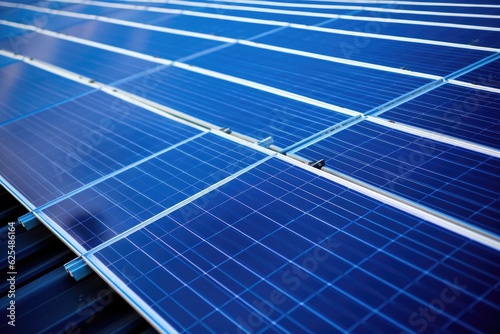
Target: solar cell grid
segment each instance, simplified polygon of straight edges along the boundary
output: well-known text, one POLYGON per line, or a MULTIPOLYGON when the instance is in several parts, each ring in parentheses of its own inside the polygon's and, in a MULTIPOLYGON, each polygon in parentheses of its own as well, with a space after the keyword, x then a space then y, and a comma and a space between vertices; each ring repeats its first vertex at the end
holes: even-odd
POLYGON ((175 122, 100 92, 96 92, 51 108, 39 113, 0 127, 0 142, 9 144, 0 147, 2 158, 0 164, 4 178, 27 197, 35 207, 42 205, 64 194, 125 166, 199 133, 199 130, 175 122))
POLYGON ((72 4, 68 3, 68 4, 61 2, 56 2, 61 6, 57 9, 68 11, 71 11, 81 13, 91 14, 98 15, 111 15, 115 12, 120 11, 119 9, 113 8, 109 8, 97 6, 86 5, 72 4))
POLYGON ((500 94, 467 87, 463 87, 447 84, 380 115, 381 117, 395 121, 442 133, 496 148, 500 148, 500 142, 498 138, 499 127, 498 113, 500 94))
MULTIPOLYGON (((274 159, 254 168, 210 194, 212 200, 200 199, 85 258, 98 270, 116 275, 153 310, 180 332, 198 330, 218 332, 277 330, 313 332, 361 331, 365 328, 381 331, 385 329, 416 330, 406 319, 422 302, 436 298, 445 287, 451 286, 463 294, 462 305, 442 311, 440 321, 428 324, 432 329, 445 328, 453 322, 470 330, 471 326, 467 317, 461 318, 464 310, 473 307, 480 296, 497 288, 494 277, 498 266, 488 260, 478 266, 473 253, 486 251, 490 260, 493 254, 485 248, 411 216, 278 160, 274 159), (308 192, 312 208, 294 207, 280 199, 303 195, 308 192), (261 198, 255 192, 272 197, 267 204, 251 202, 251 198, 261 198), (472 281, 472 277, 481 277, 495 287, 472 281), (356 218, 339 220, 339 216, 353 215, 352 211, 357 211, 356 218), (293 185, 285 181, 291 178, 302 185, 293 185), (403 312, 393 308, 403 301, 403 312), (245 193, 253 190, 255 196, 249 197, 245 193), (312 194, 309 187, 321 190, 312 194)), ((481 303, 486 307, 497 309, 492 299, 485 298, 481 303)))
POLYGON ((462 76, 457 79, 467 82, 484 86, 496 88, 500 88, 500 82, 499 73, 500 61, 497 60, 483 66, 462 76))
MULTIPOLYGON (((221 14, 231 16, 237 16, 246 18, 270 20, 290 22, 301 24, 314 25, 319 24, 325 21, 325 18, 318 17, 300 16, 291 15, 285 14, 277 14, 273 13, 261 12, 242 11, 227 9, 224 10, 212 8, 198 8, 194 11, 213 14, 221 14)), ((157 7, 163 7, 159 3, 157 7)), ((193 8, 189 8, 189 10, 194 10, 193 8)), ((155 7, 157 6, 155 3, 155 7)))
POLYGON ((353 126, 298 152, 311 160, 324 158, 332 168, 387 190, 463 220, 468 223, 498 234, 498 227, 496 223, 499 208, 497 191, 499 163, 497 158, 455 147, 367 122, 363 122, 353 126))
POLYGON ((225 49, 188 62, 189 64, 258 82, 274 87, 346 108, 361 112, 367 111, 396 97, 408 92, 429 82, 429 80, 362 68, 358 68, 355 73, 350 66, 267 50, 263 50, 242 45, 234 45, 225 49), (255 58, 261 59, 258 63, 252 62, 255 58), (384 93, 380 92, 383 87, 384 93))
POLYGON ((206 333, 276 332, 309 333, 498 332, 500 285, 498 163, 498 27, 499 6, 492 0, 437 3, 433 0, 416 2, 258 1, 96 1, 25 2, 35 7, 11 8, 18 5, 0 2, 0 18, 79 37, 79 43, 31 32, 2 21, 0 35, 1 54, 15 58, 34 57, 26 63, 0 56, 0 182, 22 201, 55 233, 161 332, 206 333), (62 72, 51 64, 72 72, 74 80, 83 75, 137 95, 131 98, 118 89, 111 96, 63 78, 62 72), (314 162, 325 158, 328 168, 319 171, 275 152, 284 148, 314 162), (249 136, 252 143, 271 136, 274 141, 273 151, 244 142, 239 133, 249 136), (42 9, 48 7, 68 11, 72 17, 42 9), (199 130, 202 121, 211 122, 211 132, 199 130), (118 22, 80 14, 93 14, 127 21, 118 22), (149 110, 127 103, 138 98, 149 110), (253 40, 259 44, 219 37, 253 40), (183 31, 165 33, 165 27, 183 31), (170 114, 168 119, 158 114, 161 110, 170 114), (231 129, 219 134, 216 127, 231 129), (206 34, 192 37, 190 31, 206 34), (36 15, 47 18, 43 25, 36 15), (453 80, 439 81, 441 75, 453 80), (180 115, 182 123, 171 120, 180 115))
MULTIPOLYGON (((444 76, 492 54, 488 52, 454 47, 425 44, 425 40, 421 43, 415 43, 364 36, 348 35, 343 34, 292 28, 283 30, 270 35, 259 38, 256 42, 302 50, 315 53, 360 61, 397 68, 405 68, 409 70, 444 76), (403 50, 411 48, 412 52, 394 52, 394 50, 403 50), (307 44, 303 41, 312 41, 307 44)), ((360 33, 370 33, 364 30, 365 26, 361 25, 356 31, 360 33)), ((380 34, 386 33, 382 26, 380 34)))
POLYGON ((208 134, 195 138, 135 166, 121 172, 58 202, 40 211, 44 218, 50 219, 51 225, 68 233, 74 240, 74 247, 78 249, 90 250, 109 240, 119 234, 136 226, 193 195, 264 158, 264 154, 246 147, 238 145, 214 135, 208 134))
MULTIPOLYGON (((500 31, 495 30, 485 27, 484 30, 464 29, 458 28, 408 24, 389 22, 384 28, 384 34, 396 36, 415 38, 421 38, 446 42, 465 44, 496 48, 500 47, 499 37, 500 31)), ((337 20, 330 23, 325 24, 324 27, 350 30, 354 31, 366 23, 358 21, 341 20, 337 20)))
MULTIPOLYGON (((96 49, 88 46, 64 40, 35 33, 28 33, 17 39, 0 40, 0 48, 8 50, 15 53, 19 53, 29 57, 33 57, 42 61, 70 70, 103 83, 110 83, 130 76, 154 67, 157 64, 132 57, 108 51, 96 49), (49 48, 45 47, 48 45, 52 46, 49 48), (112 68, 108 64, 113 64, 112 68)), ((2 30, 7 29, 19 33, 25 33, 24 30, 2 26, 2 30)))
MULTIPOLYGON (((150 12, 152 13, 140 13, 146 15, 147 19, 139 22, 145 22, 159 26, 203 33, 212 34, 225 37, 246 39, 266 32, 275 28, 275 26, 269 25, 257 25, 252 23, 223 20, 219 19, 189 16, 177 16, 165 17, 165 14, 150 12)), ((123 10, 109 16, 125 19, 137 19, 138 15, 123 10)))
MULTIPOLYGON (((405 13, 390 13, 378 14, 378 16, 387 17, 398 20, 415 20, 429 22, 449 23, 462 25, 485 26, 494 28, 498 27, 498 18, 492 18, 495 14, 488 11, 488 13, 478 13, 478 15, 484 15, 484 17, 467 17, 465 16, 471 13, 464 13, 464 16, 456 15, 458 13, 443 11, 435 12, 437 11, 425 12, 417 14, 405 13), (440 14, 442 12, 445 14, 440 14)), ((370 11, 362 11, 356 16, 376 16, 377 13, 370 11)))
MULTIPOLYGON (((61 30, 62 33, 87 39, 93 41, 115 46, 126 49, 172 60, 176 60, 200 51, 221 45, 220 42, 204 39, 185 36, 129 27, 103 22, 90 21, 86 20, 80 24, 61 30)), ((73 19, 76 21, 83 21, 80 19, 73 19)))
POLYGON ((0 65, 2 68, 8 66, 8 65, 16 62, 16 60, 6 57, 0 56, 0 65))
MULTIPOLYGON (((59 17, 54 15, 50 13, 40 14, 36 12, 24 9, 19 8, 13 9, 4 8, 2 2, 0 2, 0 7, 3 11, 2 18, 9 21, 35 25, 45 29, 49 29, 59 31, 71 26, 76 25, 82 23, 82 21, 77 19, 64 17, 59 17)), ((53 7, 59 8, 57 5, 53 7)))
MULTIPOLYGON (((346 120, 348 116, 308 104, 247 87, 241 86, 237 84, 172 67, 168 67, 155 73, 151 78, 160 84, 155 87, 151 87, 148 91, 148 98, 158 103, 169 106, 174 109, 221 126, 230 128, 241 133, 260 139, 272 136, 278 146, 285 147, 339 122, 346 120)), ((135 79, 117 86, 126 91, 132 91, 142 79, 135 79)))
POLYGON ((43 70, 31 66, 21 62, 7 63, 0 69, 0 84, 3 88, 0 92, 0 126, 19 118, 35 112, 39 112, 50 107, 74 98, 91 90, 90 88, 75 83, 69 80, 56 75, 49 75, 43 70), (66 88, 61 89, 62 85, 66 88))

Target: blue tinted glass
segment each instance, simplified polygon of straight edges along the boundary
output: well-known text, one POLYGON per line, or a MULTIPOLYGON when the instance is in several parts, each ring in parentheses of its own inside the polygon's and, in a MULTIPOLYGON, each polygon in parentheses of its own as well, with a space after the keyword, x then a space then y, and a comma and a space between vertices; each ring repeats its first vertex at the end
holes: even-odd
POLYGON ((150 159, 134 167, 125 170, 77 193, 41 211, 74 239, 76 243, 89 250, 117 235, 134 227, 180 202, 263 158, 264 154, 213 135, 207 135, 197 138, 150 159))
POLYGON ((312 160, 324 158, 330 167, 374 185, 462 220, 470 224, 498 234, 500 230, 497 221, 500 205, 497 188, 500 161, 496 158, 417 136, 408 134, 369 122, 361 122, 298 152, 312 160))
POLYGON ((3 177, 37 207, 103 176, 197 134, 199 131, 100 92, 96 92, 62 104, 12 123, 0 127, 0 142, 8 144, 0 146, 0 169, 3 177))
POLYGON ((210 194, 191 203, 101 250, 89 258, 96 264, 108 268, 176 330, 190 331, 196 328, 217 332, 223 323, 225 332, 276 330, 281 331, 333 332, 366 330, 368 320, 371 332, 383 332, 389 328, 399 331, 417 331, 424 316, 418 313, 421 306, 426 304, 440 319, 428 325, 436 331, 454 322, 468 328, 487 316, 465 317, 462 309, 475 309, 478 302, 492 313, 500 310, 491 297, 484 297, 494 286, 498 263, 498 253, 441 228, 337 185, 330 181, 275 159, 254 168, 210 194), (313 182, 320 185, 322 192, 310 197, 316 208, 325 208, 325 213, 319 217, 314 209, 295 207, 280 201, 284 198, 302 197, 307 185, 313 182), (235 196, 230 185, 237 181, 240 195, 255 189, 272 197, 265 207, 256 210, 248 197, 235 196), (304 181, 284 194, 276 191, 272 181, 290 178, 304 181), (344 224, 335 218, 344 211, 358 213, 344 224), (436 300, 447 304, 442 310, 436 300), (138 274, 123 277, 124 272, 138 274), (270 168, 276 171, 273 175, 268 174, 270 168), (254 185, 256 177, 262 181, 254 185), (239 212, 235 216, 226 212, 239 212))

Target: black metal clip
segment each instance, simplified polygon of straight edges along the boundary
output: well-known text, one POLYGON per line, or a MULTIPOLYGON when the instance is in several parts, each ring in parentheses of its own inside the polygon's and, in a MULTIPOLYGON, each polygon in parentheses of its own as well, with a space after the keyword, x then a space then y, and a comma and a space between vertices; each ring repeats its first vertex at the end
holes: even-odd
POLYGON ((319 160, 315 162, 310 162, 309 165, 315 168, 320 169, 326 165, 325 161, 326 160, 323 159, 319 160))

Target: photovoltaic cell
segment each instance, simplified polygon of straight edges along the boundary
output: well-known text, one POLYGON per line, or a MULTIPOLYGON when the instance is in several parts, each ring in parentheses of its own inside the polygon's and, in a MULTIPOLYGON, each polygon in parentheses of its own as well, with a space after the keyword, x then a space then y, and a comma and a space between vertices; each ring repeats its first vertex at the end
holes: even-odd
POLYGON ((273 20, 278 21, 295 23, 299 24, 316 25, 326 21, 325 18, 305 16, 299 16, 283 14, 279 14, 262 12, 240 11, 236 10, 221 9, 211 8, 200 8, 194 9, 185 7, 181 9, 194 10, 200 12, 233 16, 237 16, 242 17, 256 19, 273 20))
MULTIPOLYGON (((379 22, 378 25, 382 34, 405 37, 416 38, 421 38, 446 42, 465 44, 496 48, 500 47, 500 31, 479 30, 448 27, 431 26, 425 25, 408 24, 389 22, 379 22)), ((339 29, 344 29, 354 31, 362 29, 367 25, 367 21, 336 20, 330 23, 326 23, 324 27, 339 29)), ((373 25, 377 25, 377 23, 370 23, 373 25)))
MULTIPOLYGON (((110 83, 150 69, 159 64, 153 63, 132 57, 64 40, 35 33, 28 33, 16 39, 0 41, 0 47, 15 53, 19 53, 77 73, 104 83, 110 83)), ((2 26, 2 29, 8 28, 17 32, 24 32, 24 30, 2 26)))
MULTIPOLYGON (((433 45, 398 41, 374 38, 329 33, 292 28, 283 30, 257 39, 256 42, 268 44, 353 60, 398 68, 406 68, 407 70, 443 76, 448 75, 470 64, 489 56, 490 52, 433 45), (411 52, 394 52, 394 50, 406 50, 411 48, 411 52), (310 41, 308 44, 303 41, 310 41)), ((361 30, 361 33, 370 32, 361 30)))
POLYGON ((148 23, 158 26, 197 32, 219 36, 235 38, 247 39, 260 34, 276 29, 276 26, 261 24, 258 25, 253 23, 241 22, 209 18, 191 16, 177 15, 168 16, 168 14, 151 12, 147 13, 142 12, 138 14, 127 10, 123 10, 107 16, 121 19, 138 21, 142 23, 148 23))
POLYGON ((421 325, 415 321, 425 319, 419 312, 420 306, 430 302, 433 314, 440 315, 435 322, 425 322, 430 330, 470 330, 484 319, 480 309, 499 312, 498 306, 492 298, 499 284, 495 274, 499 270, 497 254, 489 249, 315 175, 276 159, 272 159, 256 167, 213 192, 103 249, 84 257, 100 272, 122 291, 131 291, 136 297, 134 305, 142 304, 142 309, 156 325, 163 326, 165 321, 177 331, 227 333, 246 331, 257 332, 352 332, 417 331, 421 325), (439 310, 439 304, 431 302, 444 296, 459 302, 439 310))
MULTIPOLYGON (((348 116, 308 104, 243 86, 237 84, 172 67, 168 67, 150 75, 147 98, 156 102, 197 118, 205 120, 222 127, 228 127, 233 130, 253 137, 259 140, 271 136, 275 139, 275 144, 281 147, 286 147, 344 120, 348 119, 348 116)), ((139 78, 117 86, 126 91, 132 91, 145 79, 139 78)))
POLYGON ((103 93, 96 92, 65 103, 31 116, 0 127, 0 142, 5 144, 0 147, 0 170, 3 177, 37 207, 83 185, 188 138, 200 132, 200 131, 170 120, 103 93))
MULTIPOLYGON (((487 26, 495 28, 498 27, 498 20, 494 18, 476 17, 453 16, 441 15, 410 14, 402 13, 396 13, 392 12, 388 13, 380 13, 369 11, 362 11, 355 16, 365 16, 369 17, 371 16, 395 19, 400 20, 414 20, 430 22, 448 23, 465 25, 482 26, 487 26)), ((487 15, 495 15, 494 13, 488 12, 487 15)), ((438 12, 444 12, 442 9, 438 12)), ((430 11, 434 13, 437 11, 433 10, 434 11, 430 11)), ((448 8, 445 13, 448 12, 449 14, 448 8)), ((394 5, 393 8, 397 9, 394 5)))
MULTIPOLYGON (((489 6, 483 6, 485 7, 477 6, 432 6, 421 3, 417 5, 413 4, 400 4, 396 7, 399 9, 406 10, 420 10, 434 12, 450 12, 460 14, 487 14, 494 15, 499 13, 499 9, 495 7, 489 6)), ((471 1, 461 1, 454 1, 455 5, 461 3, 465 5, 470 4, 475 4, 471 1)), ((481 4, 491 4, 496 5, 495 0, 489 0, 485 1, 481 1, 481 4)))
MULTIPOLYGON (((61 30, 62 33, 126 49, 158 57, 174 60, 185 57, 200 51, 221 45, 222 43, 216 41, 155 31, 130 27, 103 22, 93 21, 84 21, 80 24, 66 29, 61 30)), ((81 19, 74 19, 80 22, 81 19)))
MULTIPOLYGON (((119 1, 78 4, 59 2, 37 3, 27 0, 23 3, 220 36, 245 39, 294 50, 283 52, 235 43, 231 44, 109 23, 97 18, 85 19, 2 6, 0 18, 81 37, 81 44, 1 25, 0 48, 36 59, 25 63, 0 57, 0 181, 160 331, 204 333, 262 332, 357 333, 498 333, 500 287, 498 159, 494 157, 498 144, 498 61, 487 63, 493 53, 476 49, 500 46, 495 24, 498 8, 468 5, 469 1, 427 5, 424 1, 404 4, 298 1, 292 3, 378 7, 388 11, 312 8, 214 1, 208 4, 228 4, 260 10, 230 10, 168 3, 119 1), (145 99, 234 132, 222 135, 182 124, 87 87, 70 83, 54 70, 36 68, 37 59, 124 90, 145 99), (374 187, 367 196, 332 181, 325 169, 318 171, 275 153, 300 142, 299 155, 313 161, 325 159, 329 168, 374 187), (438 87, 428 85, 432 80, 411 76, 413 70, 442 77, 461 70, 459 80, 478 86, 464 87, 453 81, 438 87), (384 109, 380 116, 396 124, 376 125, 375 120, 344 115, 336 106, 363 112, 384 109), (125 55, 130 51, 174 60, 185 57, 184 64, 162 65, 125 55), (293 54, 296 50, 364 62, 362 67, 293 54), (275 152, 243 143, 236 132, 252 137, 252 142, 273 136, 275 152), (409 72, 402 74, 372 69, 371 63, 409 72), (187 10, 176 15, 154 12, 158 7, 187 10), (383 21, 377 18, 426 20, 407 24, 383 21), (411 213, 398 210, 398 201, 411 202, 411 213), (452 225, 454 220, 464 221, 480 233, 452 225), (314 17, 325 13, 353 15, 349 18, 314 17), (401 13, 390 9, 428 11, 430 15, 401 13), (448 230, 437 226, 442 215, 448 215, 448 230), (487 26, 454 28, 443 26, 451 23, 487 26), (435 141, 422 129, 445 135, 435 141), (134 10, 105 6, 141 5, 134 10), (86 45, 94 40, 106 44, 99 48, 86 45), (399 37, 418 38, 413 42, 398 41, 399 37), (114 52, 101 49, 113 46, 124 49, 114 52), (322 27, 346 30, 335 33, 322 27), (364 33, 386 35, 367 38, 364 33), (453 47, 433 44, 460 43, 453 47), (480 66, 465 74, 482 59, 480 66), (470 17, 474 13, 490 17, 470 17)), ((481 4, 498 4, 493 0, 481 0, 481 4)))
MULTIPOLYGON (((13 22, 38 26, 44 29, 57 30, 61 30, 68 27, 76 24, 80 24, 83 20, 74 18, 54 16, 54 14, 44 13, 22 9, 13 9, 4 11, 4 7, 0 7, 3 10, 0 14, 0 18, 13 22)), ((57 5, 52 7, 58 7, 57 5)))
POLYGON ((450 145, 398 131, 369 122, 362 122, 297 152, 312 160, 325 159, 327 166, 363 181, 450 215, 485 230, 498 234, 500 230, 496 220, 500 210, 497 187, 499 180, 500 163, 499 159, 450 145))
POLYGON ((91 90, 91 88, 81 85, 57 75, 49 74, 45 71, 22 62, 16 62, 0 67, 0 84, 2 88, 0 91, 0 126, 7 122, 34 112, 39 112, 45 109, 73 98, 91 90))
POLYGON ((5 67, 18 61, 16 60, 11 58, 0 56, 0 68, 5 67))
POLYGON ((472 71, 457 78, 457 80, 465 81, 466 82, 494 88, 500 88, 500 61, 497 60, 472 71))
POLYGON ((80 13, 99 15, 110 15, 121 10, 115 8, 111 8, 95 6, 88 5, 70 4, 65 4, 61 2, 62 3, 57 3, 61 6, 57 9, 68 11, 72 11, 80 13))
POLYGON ((500 131, 500 123, 498 117, 498 111, 500 107, 500 95, 493 92, 447 84, 407 102, 380 115, 384 118, 460 138, 500 149, 500 139, 498 135, 500 131))
POLYGON ((249 47, 244 45, 235 45, 200 58, 188 61, 189 64, 258 82, 274 87, 346 108, 361 112, 368 111, 377 106, 430 82, 430 80, 370 69, 364 68, 358 68, 354 72, 351 66, 295 55, 249 47), (258 63, 253 61, 253 59, 259 59, 258 63))
POLYGON ((265 157, 262 153, 211 134, 207 134, 199 138, 194 139, 103 181, 41 211, 47 217, 72 237, 76 242, 75 247, 82 246, 85 250, 89 250, 125 231, 136 226, 159 213, 265 157))

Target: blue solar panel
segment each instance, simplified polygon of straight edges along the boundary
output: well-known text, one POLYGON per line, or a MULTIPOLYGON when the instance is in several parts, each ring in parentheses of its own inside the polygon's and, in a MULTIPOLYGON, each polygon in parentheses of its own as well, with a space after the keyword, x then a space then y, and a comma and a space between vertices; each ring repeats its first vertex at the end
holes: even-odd
POLYGON ((226 333, 238 332, 379 333, 435 332, 450 333, 497 333, 500 295, 499 159, 498 88, 499 6, 475 6, 465 0, 438 4, 434 0, 398 3, 360 3, 313 0, 168 2, 131 1, 38 3, 24 0, 35 7, 11 9, 19 4, 0 4, 0 18, 81 38, 79 43, 67 41, 68 35, 45 36, 1 23, 0 55, 0 182, 161 332, 226 333), (82 75, 106 84, 103 93, 82 84, 82 75), (72 17, 45 9, 49 7, 68 11, 72 17), (148 110, 128 103, 138 99, 148 110), (216 3, 238 7, 208 8, 216 3), (73 72, 68 76, 51 65, 73 72), (165 32, 164 28, 181 29, 177 33, 165 32))
POLYGON ((106 179, 40 211, 45 217, 51 219, 53 228, 65 230, 73 239, 73 246, 77 249, 89 250, 125 231, 134 227, 180 202, 246 167, 263 159, 266 155, 214 135, 209 134, 191 140, 137 165, 106 179))
POLYGON ((443 46, 407 42, 366 37, 314 31, 302 29, 286 29, 258 39, 256 42, 303 50, 320 54, 360 61, 397 68, 405 68, 410 71, 414 71, 444 76, 482 59, 491 54, 490 52, 443 46), (406 50, 411 48, 412 52, 394 52, 394 50, 406 50), (306 39, 315 41, 315 43, 303 43, 306 39))
POLYGON ((187 62, 190 64, 242 78, 258 82, 304 96, 361 112, 368 111, 399 96, 430 82, 430 80, 359 67, 354 72, 351 66, 295 55, 249 47, 244 45, 235 45, 230 47, 187 62), (251 60, 259 59, 258 63, 251 60))
MULTIPOLYGON (((31 24, 35 25, 44 29, 59 30, 63 29, 76 24, 82 23, 82 20, 76 20, 73 18, 64 17, 60 16, 56 16, 52 14, 42 14, 38 12, 22 9, 17 9, 13 10, 9 10, 2 13, 2 17, 9 21, 21 23, 26 24, 31 24)), ((60 6, 54 5, 50 7, 60 8, 60 6)), ((4 7, 0 7, 2 9, 4 7)))
MULTIPOLYGON (((4 49, 38 59, 69 70, 101 82, 109 83, 147 70, 158 65, 157 64, 142 60, 133 57, 107 51, 56 38, 34 33, 28 33, 17 39, 12 39, 0 41, 0 48, 4 49)), ((16 32, 25 32, 24 30, 2 26, 2 29, 7 28, 16 32)))
POLYGON ((0 68, 5 67, 10 64, 17 62, 17 60, 11 58, 0 56, 0 68))
MULTIPOLYGON (((466 25, 485 26, 494 28, 498 27, 498 20, 494 18, 476 17, 451 16, 439 15, 420 15, 401 13, 384 13, 382 17, 387 17, 392 19, 403 20, 414 20, 430 22, 443 23, 450 23, 455 24, 466 25)), ((356 15, 359 16, 373 16, 377 15, 381 16, 381 14, 373 12, 367 11, 363 11, 356 15)), ((489 11, 483 14, 492 15, 496 15, 489 11)), ((451 12, 448 8, 445 12, 451 12)))
MULTIPOLYGON (((395 8, 399 9, 408 10, 420 10, 432 12, 444 12, 468 14, 498 14, 498 7, 488 6, 486 4, 492 4, 496 5, 498 3, 494 0, 480 1, 480 3, 476 3, 475 1, 468 1, 460 0, 458 1, 454 1, 455 6, 427 6, 424 4, 398 4, 395 8), (461 3, 465 6, 463 7, 457 5, 461 3), (476 6, 479 4, 483 4, 483 6, 476 6)), ((428 2, 434 2, 433 0, 428 2)))
POLYGON ((489 87, 500 88, 500 61, 497 60, 472 71, 464 75, 459 77, 458 80, 489 87))
MULTIPOLYGON (((84 38, 93 41, 115 46, 142 53, 172 60, 176 60, 203 50, 221 45, 220 42, 204 39, 165 33, 154 31, 123 26, 104 22, 88 21, 63 30, 60 32, 73 36, 84 38)), ((73 19, 76 21, 81 21, 81 19, 73 19)))
MULTIPOLYGON (((255 90, 233 83, 172 67, 168 67, 151 75, 150 82, 159 83, 149 88, 147 97, 156 102, 182 112, 224 127, 228 127, 235 131, 260 139, 272 136, 278 146, 285 147, 327 128, 332 125, 346 120, 348 116, 328 110, 266 92, 255 90)), ((117 85, 126 91, 133 91, 144 79, 140 78, 117 85)))
POLYGON ((168 16, 168 14, 151 12, 149 13, 131 13, 131 11, 124 10, 108 15, 114 18, 124 19, 157 25, 158 26, 197 32, 233 38, 239 38, 246 39, 266 32, 275 28, 275 26, 269 25, 257 25, 250 23, 199 17, 189 16, 168 16))
POLYGON ((500 206, 497 186, 499 181, 500 160, 496 158, 402 132, 368 122, 362 122, 336 134, 300 151, 300 154, 313 160, 324 159, 329 167, 384 189, 441 211, 487 230, 498 234, 500 229, 497 223, 500 206))
POLYGON ((483 319, 492 324, 486 315, 475 311, 483 308, 498 313, 499 307, 491 297, 500 284, 495 276, 499 269, 499 255, 484 247, 301 169, 273 159, 251 170, 213 192, 103 249, 85 257, 100 272, 122 291, 132 291, 137 297, 136 302, 157 326, 165 326, 164 320, 177 331, 227 333, 244 331, 251 332, 359 332, 416 331, 425 323, 430 330, 452 331, 448 326, 470 331, 483 319), (437 321, 431 322, 417 313, 422 305, 431 302, 431 314, 438 314, 437 321), (458 301, 458 305, 441 307, 453 299, 458 301))
POLYGON ((8 122, 31 113, 36 113, 90 91, 91 88, 83 86, 60 76, 49 74, 45 71, 21 62, 17 62, 6 65, 0 68, 0 84, 2 88, 0 91, 0 126, 8 122), (64 91, 60 88, 64 86, 64 91))
MULTIPOLYGON (((22 41, 22 37, 18 36, 25 34, 25 31, 15 28, 8 26, 2 26, 2 29, 0 29, 0 40, 3 44, 10 45, 15 41, 15 38, 21 38, 22 41)), ((4 18, 3 14, 1 18, 4 18)), ((4 48, 6 47, 1 47, 4 48)))
POLYGON ((70 11, 81 13, 99 15, 114 15, 112 14, 121 10, 114 8, 110 8, 95 6, 86 5, 72 4, 65 4, 61 2, 55 2, 55 3, 60 5, 59 10, 70 11))
MULTIPOLYGON (((208 13, 213 14, 221 14, 231 16, 237 16, 247 18, 269 20, 279 21, 284 22, 291 22, 299 24, 316 25, 321 23, 325 21, 325 19, 316 17, 300 16, 291 15, 260 12, 243 11, 223 9, 209 8, 203 8, 183 7, 179 6, 179 8, 193 10, 200 12, 208 13)), ((162 4, 155 4, 155 6, 162 7, 162 4)), ((169 6, 169 8, 173 8, 173 6, 169 6)))
POLYGON ((500 149, 500 139, 498 135, 500 131, 500 122, 498 116, 498 111, 500 107, 500 96, 496 93, 465 87, 447 84, 380 115, 381 117, 441 133, 472 141, 500 149))
POLYGON ((39 113, 0 127, 0 142, 8 144, 0 146, 0 169, 4 178, 17 189, 36 207, 56 198, 87 183, 199 133, 199 130, 175 122, 100 92, 96 92, 51 108, 39 113))
MULTIPOLYGON (((481 31, 470 29, 466 29, 447 27, 407 24, 389 22, 380 29, 380 33, 388 35, 415 38, 421 38, 439 41, 473 45, 496 48, 500 47, 500 31, 483 30, 481 31)), ((323 26, 338 29, 343 29, 355 31, 363 28, 367 23, 362 21, 340 20, 336 20, 323 26)))

